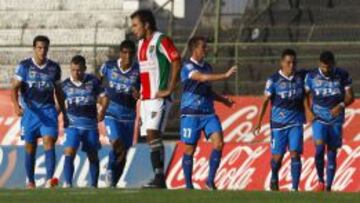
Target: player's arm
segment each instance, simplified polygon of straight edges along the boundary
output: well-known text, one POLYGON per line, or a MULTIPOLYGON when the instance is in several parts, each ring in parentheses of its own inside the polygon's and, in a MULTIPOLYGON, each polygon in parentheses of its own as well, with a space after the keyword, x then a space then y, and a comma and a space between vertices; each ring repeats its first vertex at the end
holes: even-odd
POLYGON ((109 104, 109 100, 108 96, 105 93, 101 93, 98 98, 97 102, 100 106, 100 110, 99 108, 97 118, 98 122, 102 122, 100 121, 104 120, 105 114, 109 104))
POLYGON ((23 110, 19 103, 19 93, 22 83, 22 81, 21 80, 13 79, 12 81, 11 98, 13 105, 15 114, 18 116, 22 116, 23 114, 23 110))
POLYGON ((262 122, 268 106, 270 99, 270 95, 265 95, 262 100, 263 100, 261 107, 260 113, 258 119, 257 123, 253 131, 254 135, 258 135, 261 129, 262 122))
POLYGON ((336 106, 331 109, 331 113, 334 117, 340 114, 345 108, 346 107, 350 105, 354 102, 354 96, 352 88, 352 80, 346 72, 343 76, 342 84, 344 87, 345 92, 344 99, 343 101, 339 102, 336 106))
POLYGON ((309 123, 310 123, 314 120, 315 116, 312 110, 311 105, 312 98, 310 92, 311 91, 305 90, 304 105, 304 109, 306 117, 306 121, 309 123))
POLYGON ((181 59, 179 54, 175 47, 175 46, 171 39, 167 37, 164 37, 161 41, 161 51, 167 58, 171 65, 171 73, 170 78, 167 89, 157 92, 156 97, 158 98, 162 98, 170 96, 175 90, 177 86, 177 84, 179 80, 179 75, 181 68, 181 59))
POLYGON ((229 78, 236 73, 238 67, 234 66, 229 69, 229 70, 224 73, 216 74, 210 73, 212 74, 207 74, 196 71, 192 72, 191 76, 189 77, 193 80, 194 80, 202 82, 215 81, 225 80, 229 78))
POLYGON ((231 98, 225 97, 221 95, 220 95, 213 91, 212 93, 214 100, 219 102, 227 106, 228 107, 232 107, 234 103, 234 102, 231 98))

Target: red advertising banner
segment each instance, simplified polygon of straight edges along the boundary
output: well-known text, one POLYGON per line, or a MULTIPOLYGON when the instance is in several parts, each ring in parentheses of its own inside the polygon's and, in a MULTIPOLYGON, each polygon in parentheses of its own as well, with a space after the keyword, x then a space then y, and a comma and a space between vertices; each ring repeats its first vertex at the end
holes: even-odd
MULTIPOLYGON (((233 97, 235 104, 231 109, 219 103, 215 103, 216 112, 221 121, 224 133, 225 142, 246 143, 256 143, 269 142, 270 136, 270 127, 269 120, 270 104, 268 107, 267 113, 264 118, 263 124, 259 135, 255 136, 253 135, 252 130, 255 126, 257 121, 262 102, 261 97, 233 97)), ((357 99, 353 104, 346 109, 346 120, 344 124, 343 138, 345 143, 353 141, 360 141, 360 99, 357 99)), ((311 140, 312 134, 311 125, 305 125, 304 130, 304 137, 305 141, 311 140)))
MULTIPOLYGON (((249 144, 227 143, 224 148, 221 163, 216 176, 215 181, 219 190, 268 190, 271 173, 270 166, 270 158, 271 154, 269 144, 249 144)), ((354 142, 343 146, 339 152, 337 157, 338 163, 337 172, 334 180, 333 191, 360 192, 360 182, 356 181, 360 178, 360 170, 356 170, 360 167, 360 142, 354 142)), ((212 148, 211 144, 205 143, 199 143, 194 156, 193 173, 193 181, 195 188, 205 188, 205 182, 207 179, 209 166, 208 162, 212 148)), ((302 160, 302 172, 300 186, 300 191, 313 191, 317 183, 317 178, 313 155, 314 155, 314 147, 312 143, 307 142, 304 147, 304 154, 302 160)), ((167 184, 169 188, 176 189, 185 187, 184 177, 182 167, 182 157, 184 150, 184 145, 179 142, 173 156, 173 158, 168 168, 167 177, 167 184)), ((282 166, 279 172, 280 190, 291 190, 290 160, 289 153, 286 153, 282 166)))

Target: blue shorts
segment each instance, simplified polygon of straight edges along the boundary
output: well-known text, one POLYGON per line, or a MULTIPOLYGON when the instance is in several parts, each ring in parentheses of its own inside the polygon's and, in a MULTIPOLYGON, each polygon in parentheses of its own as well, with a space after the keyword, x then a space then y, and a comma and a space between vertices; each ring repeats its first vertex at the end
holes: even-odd
POLYGON ((303 126, 301 125, 299 126, 294 126, 282 129, 272 129, 271 132, 271 144, 272 154, 281 155, 285 153, 288 148, 290 152, 291 151, 295 151, 301 154, 303 150, 303 126))
POLYGON ((54 106, 49 108, 45 108, 40 110, 33 110, 25 109, 23 115, 21 119, 21 138, 27 143, 35 143, 38 137, 48 136, 52 137, 56 140, 58 136, 58 114, 54 106))
POLYGON ((318 141, 322 141, 330 147, 333 148, 340 148, 342 145, 342 123, 339 123, 325 124, 315 120, 312 125, 313 134, 313 138, 315 142, 318 141))
POLYGON ((81 142, 82 144, 82 151, 86 152, 90 152, 100 150, 101 146, 99 139, 99 134, 98 129, 89 130, 83 129, 79 129, 71 127, 65 129, 65 138, 64 147, 67 148, 72 148, 77 150, 81 142))
POLYGON ((135 122, 133 121, 120 121, 110 118, 105 118, 105 120, 104 121, 108 137, 111 142, 116 140, 120 140, 124 145, 126 149, 129 149, 132 145, 133 141, 134 127, 135 122))
POLYGON ((212 114, 210 115, 182 115, 181 118, 180 130, 181 140, 183 142, 186 144, 190 144, 192 145, 196 144, 200 137, 201 133, 202 129, 203 131, 204 129, 206 138, 209 139, 212 134, 216 132, 222 132, 222 128, 219 119, 216 115, 212 114))

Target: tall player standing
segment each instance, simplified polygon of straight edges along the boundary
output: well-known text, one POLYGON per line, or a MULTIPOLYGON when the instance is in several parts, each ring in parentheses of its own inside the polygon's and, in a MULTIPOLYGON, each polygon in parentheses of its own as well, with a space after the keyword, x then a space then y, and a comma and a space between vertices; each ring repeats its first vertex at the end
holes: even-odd
POLYGON ((47 58, 50 42, 49 38, 45 36, 36 36, 33 41, 33 57, 21 61, 15 72, 15 76, 13 81, 12 96, 12 101, 15 112, 18 116, 22 116, 21 121, 21 136, 25 141, 25 167, 27 178, 27 188, 35 188, 34 169, 36 157, 37 142, 37 138, 42 137, 44 146, 46 173, 46 187, 53 187, 52 183, 55 167, 55 150, 54 146, 58 135, 58 113, 55 107, 54 92, 56 98, 60 105, 60 109, 64 110, 60 92, 61 72, 60 66, 53 61, 47 58), (18 101, 21 95, 21 102, 18 101))
POLYGON ((352 88, 352 80, 348 73, 343 69, 335 66, 335 58, 333 53, 329 51, 326 51, 320 54, 320 63, 318 68, 308 73, 305 79, 305 88, 308 95, 312 101, 312 112, 314 116, 314 120, 312 124, 313 136, 315 147, 315 164, 318 176, 318 185, 317 190, 322 191, 331 191, 331 187, 333 182, 336 170, 336 161, 337 151, 342 145, 342 126, 344 122, 345 108, 353 102, 354 98, 352 88), (327 162, 326 173, 327 171, 326 184, 324 178, 324 166, 325 168, 324 157, 326 151, 327 153, 327 162))
POLYGON ((236 71, 236 67, 230 68, 226 73, 220 74, 214 74, 211 65, 206 62, 205 59, 207 48, 206 39, 203 37, 194 37, 189 40, 188 46, 191 53, 191 59, 185 62, 181 70, 181 79, 183 91, 181 101, 181 125, 180 127, 181 141, 185 143, 185 152, 183 156, 182 165, 187 189, 193 189, 192 179, 193 157, 201 132, 204 131, 206 138, 210 140, 213 146, 209 161, 209 174, 206 183, 207 188, 211 190, 216 190, 215 182, 214 181, 217 170, 220 164, 223 146, 223 135, 220 121, 215 112, 213 104, 214 100, 220 102, 229 107, 233 106, 233 102, 231 99, 218 95, 212 90, 210 82, 213 81, 219 81, 229 79, 236 71))
POLYGON ((105 83, 105 91, 110 100, 110 103, 105 116, 105 125, 108 136, 112 146, 112 149, 109 153, 109 160, 107 169, 106 182, 108 186, 115 187, 121 176, 126 163, 126 157, 128 149, 132 146, 136 113, 136 104, 140 87, 138 62, 134 62, 134 57, 136 50, 135 43, 129 40, 125 40, 120 45, 120 52, 118 60, 110 60, 103 64, 100 71, 101 78, 105 83))
POLYGON ((151 161, 155 175, 154 179, 144 186, 147 188, 166 188, 164 170, 164 147, 161 135, 166 125, 166 118, 171 105, 170 96, 176 87, 180 70, 180 56, 176 49, 172 40, 164 34, 157 31, 156 22, 153 13, 149 10, 138 10, 131 15, 132 25, 132 31, 139 40, 138 49, 138 57, 140 73, 141 89, 141 103, 140 107, 141 129, 141 135, 146 137, 151 150, 151 161))
POLYGON ((265 96, 259 115, 258 122, 254 130, 254 134, 258 134, 261 128, 262 121, 266 111, 269 101, 271 101, 271 116, 270 120, 271 134, 271 151, 272 155, 271 164, 271 173, 270 189, 274 191, 279 190, 278 179, 278 173, 280 169, 284 155, 287 149, 290 151, 291 161, 292 190, 297 192, 299 184, 302 166, 301 161, 301 156, 303 149, 303 125, 305 121, 305 107, 307 108, 305 100, 304 80, 305 76, 305 71, 296 71, 296 51, 289 49, 287 49, 282 52, 280 63, 281 68, 267 80, 264 94, 265 96))

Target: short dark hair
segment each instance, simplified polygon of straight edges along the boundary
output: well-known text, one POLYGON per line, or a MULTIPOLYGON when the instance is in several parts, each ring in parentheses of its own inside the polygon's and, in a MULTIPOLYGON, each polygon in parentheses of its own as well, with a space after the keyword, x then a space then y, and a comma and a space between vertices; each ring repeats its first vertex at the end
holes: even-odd
POLYGON ((129 52, 135 53, 136 49, 135 43, 133 41, 129 40, 125 40, 121 42, 120 47, 120 51, 122 51, 124 49, 128 49, 131 51, 129 52))
POLYGON ((334 64, 335 62, 335 58, 334 54, 330 51, 323 51, 320 55, 320 62, 321 62, 328 65, 330 64, 334 64))
POLYGON ((39 42, 43 42, 47 44, 48 47, 50 44, 50 40, 47 36, 43 35, 40 35, 36 36, 33 40, 33 47, 36 47, 36 44, 39 40, 39 42))
POLYGON ((156 31, 157 29, 155 18, 151 10, 145 9, 140 9, 142 10, 138 10, 131 14, 130 18, 133 19, 137 17, 139 18, 140 22, 142 22, 144 24, 148 23, 149 24, 149 28, 153 31, 156 31))
POLYGON ((198 46, 198 44, 200 41, 207 42, 207 39, 205 37, 201 36, 195 36, 191 38, 188 43, 188 47, 191 54, 192 53, 194 49, 198 46))
POLYGON ((291 49, 287 48, 289 49, 284 49, 282 52, 281 56, 282 60, 285 56, 293 56, 296 60, 297 55, 295 51, 292 49, 291 49))
POLYGON ((72 64, 79 65, 82 67, 85 67, 86 70, 86 60, 83 56, 79 55, 76 55, 72 57, 71 62, 72 64))

